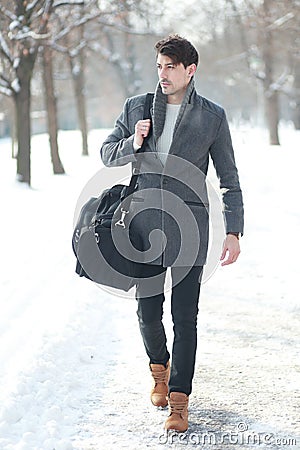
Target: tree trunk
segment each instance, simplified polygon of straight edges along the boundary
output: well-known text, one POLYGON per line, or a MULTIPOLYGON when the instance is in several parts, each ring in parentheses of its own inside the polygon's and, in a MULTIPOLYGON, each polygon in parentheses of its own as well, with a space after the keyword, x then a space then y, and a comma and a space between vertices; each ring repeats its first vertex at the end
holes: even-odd
MULTIPOLYGON (((88 155, 88 131, 86 113, 86 101, 84 91, 84 76, 82 62, 83 57, 80 54, 80 58, 81 62, 80 65, 80 69, 78 73, 73 75, 76 99, 77 103, 77 107, 79 122, 82 138, 82 155, 88 155)), ((84 51, 82 50, 79 52, 81 53, 84 51)))
POLYGON ((84 91, 84 78, 82 70, 81 62, 77 67, 76 63, 72 57, 69 57, 71 69, 76 101, 77 110, 79 125, 82 137, 82 155, 88 155, 88 131, 86 115, 86 108, 85 103, 86 103, 84 91))
POLYGON ((58 127, 56 99, 55 94, 53 78, 52 51, 49 47, 45 46, 43 50, 43 71, 45 91, 45 100, 47 112, 47 116, 49 139, 50 144, 51 158, 53 169, 53 174, 64 174, 65 172, 64 168, 60 159, 58 145, 58 127))
POLYGON ((31 184, 31 163, 30 159, 31 147, 31 134, 30 111, 31 96, 30 85, 31 78, 25 73, 21 80, 19 77, 20 89, 14 96, 15 102, 17 123, 16 123, 18 151, 17 156, 17 177, 18 181, 31 184))
POLYGON ((16 126, 17 122, 17 118, 16 103, 15 98, 14 101, 10 104, 12 105, 10 109, 10 120, 9 118, 10 123, 11 143, 11 155, 13 159, 17 159, 17 131, 16 126))
POLYGON ((278 92, 274 91, 271 96, 265 95, 265 109, 267 117, 267 121, 269 133, 269 141, 270 145, 280 145, 278 130, 279 122, 279 109, 278 92))
MULTIPOLYGON (((126 32, 123 38, 122 35, 122 40, 124 41, 125 53, 123 52, 120 58, 113 59, 113 60, 108 62, 115 67, 115 69, 120 81, 120 85, 123 90, 125 98, 130 97, 137 94, 138 91, 141 84, 141 80, 134 69, 135 65, 135 55, 133 47, 132 39, 126 32), (124 67, 124 62, 126 62, 126 70, 124 67)), ((121 47, 119 42, 120 36, 115 39, 114 35, 108 29, 105 34, 111 55, 119 52, 121 47)), ((127 27, 131 26, 125 22, 127 27)))
POLYGON ((300 130, 300 64, 298 61, 295 65, 294 90, 293 88, 294 94, 294 98, 292 103, 293 111, 293 122, 296 130, 300 130))
MULTIPOLYGON (((280 145, 278 132, 279 120, 279 107, 278 90, 272 88, 272 84, 274 83, 274 61, 276 54, 276 50, 274 47, 274 40, 273 31, 266 29, 264 30, 263 43, 263 57, 265 68, 264 88, 265 110, 266 120, 269 132, 269 141, 270 145, 280 145)), ((270 17, 270 9, 272 5, 269 0, 264 0, 264 9, 266 18, 270 17)))
POLYGON ((296 107, 293 116, 293 120, 294 126, 296 130, 300 130, 300 100, 296 107))
MULTIPOLYGON (((74 87, 79 126, 81 132, 82 138, 82 155, 88 155, 88 130, 86 112, 86 102, 84 90, 85 88, 84 76, 85 60, 84 50, 82 47, 79 51, 78 59, 69 55, 69 60, 70 66, 73 82, 74 87)), ((79 29, 80 39, 81 43, 84 39, 84 29, 83 24, 79 29)))
POLYGON ((266 122, 268 127, 269 133, 269 141, 270 145, 280 145, 278 130, 279 124, 279 99, 278 90, 272 89, 273 77, 273 65, 272 56, 269 52, 269 45, 267 44, 265 48, 264 56, 265 68, 264 91, 265 110, 266 122))
MULTIPOLYGON (((126 33, 125 36, 126 59, 128 62, 127 83, 129 96, 133 96, 136 95, 141 85, 141 81, 142 81, 135 70, 136 58, 135 50, 134 49, 133 40, 132 36, 128 33, 126 33)), ((130 23, 126 20, 126 26, 130 27, 130 23)))

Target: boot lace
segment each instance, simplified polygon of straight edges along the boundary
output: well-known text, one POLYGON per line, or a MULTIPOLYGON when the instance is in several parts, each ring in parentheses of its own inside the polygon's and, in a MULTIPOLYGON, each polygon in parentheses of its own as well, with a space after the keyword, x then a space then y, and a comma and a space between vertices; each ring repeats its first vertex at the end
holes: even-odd
POLYGON ((152 375, 156 384, 159 383, 165 383, 166 381, 167 373, 167 369, 160 371, 152 371, 152 375))
POLYGON ((182 415, 187 406, 187 401, 185 400, 183 401, 179 401, 173 402, 175 401, 170 402, 169 406, 170 408, 170 414, 174 413, 177 414, 182 415))

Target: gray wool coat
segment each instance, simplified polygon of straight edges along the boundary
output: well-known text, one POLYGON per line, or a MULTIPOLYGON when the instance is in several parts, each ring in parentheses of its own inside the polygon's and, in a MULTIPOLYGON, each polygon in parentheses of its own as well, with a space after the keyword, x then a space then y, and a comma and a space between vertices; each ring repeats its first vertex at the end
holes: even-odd
POLYGON ((127 99, 122 112, 118 118, 112 132, 103 143, 101 149, 101 157, 104 164, 110 167, 132 163, 133 170, 139 157, 142 161, 137 186, 132 199, 130 210, 130 229, 134 231, 131 236, 139 236, 134 245, 138 249, 139 261, 166 266, 187 266, 204 265, 206 261, 209 235, 209 205, 206 182, 206 178, 210 156, 220 182, 223 204, 223 210, 226 232, 238 232, 243 234, 243 202, 228 123, 223 108, 196 93, 193 79, 188 87, 176 121, 172 142, 165 166, 158 156, 156 143, 163 130, 166 110, 166 96, 162 93, 159 83, 156 89, 151 113, 152 123, 152 132, 143 153, 139 155, 134 151, 133 142, 136 122, 143 118, 143 111, 146 95, 140 95, 127 99))

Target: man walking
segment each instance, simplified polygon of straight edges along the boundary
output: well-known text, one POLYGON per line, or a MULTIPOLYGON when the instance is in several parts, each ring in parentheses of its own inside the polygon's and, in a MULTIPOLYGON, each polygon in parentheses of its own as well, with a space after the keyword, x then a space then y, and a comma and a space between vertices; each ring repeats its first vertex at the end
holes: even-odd
POLYGON ((159 82, 156 89, 150 119, 143 119, 143 111, 146 95, 128 98, 113 130, 101 147, 101 157, 106 166, 116 166, 131 162, 134 166, 138 157, 138 151, 147 137, 137 188, 131 203, 135 212, 131 225, 141 235, 141 243, 137 248, 145 255, 144 266, 144 278, 139 281, 136 290, 138 320, 153 379, 151 398, 153 405, 163 407, 169 405, 169 414, 164 428, 184 432, 188 427, 188 400, 192 390, 197 340, 197 316, 202 270, 206 261, 208 244, 208 199, 205 181, 210 156, 213 162, 220 184, 223 200, 226 232, 221 259, 224 266, 236 261, 240 252, 239 237, 243 232, 243 201, 227 120, 223 109, 197 93, 194 86, 194 76, 198 63, 198 53, 189 41, 177 35, 172 35, 156 43, 156 59, 159 82), (170 266, 172 281, 171 306, 174 335, 171 356, 168 352, 165 331, 162 321, 163 311, 165 274, 170 266), (160 230, 160 234, 151 234, 154 230, 160 230))

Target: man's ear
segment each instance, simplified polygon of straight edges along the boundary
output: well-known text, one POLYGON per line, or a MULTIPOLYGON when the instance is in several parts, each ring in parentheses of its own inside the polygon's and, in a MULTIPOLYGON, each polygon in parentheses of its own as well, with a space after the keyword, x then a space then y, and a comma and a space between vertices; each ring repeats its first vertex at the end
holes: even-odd
POLYGON ((195 73, 197 68, 196 64, 190 64, 192 65, 188 66, 188 74, 191 78, 195 73))

